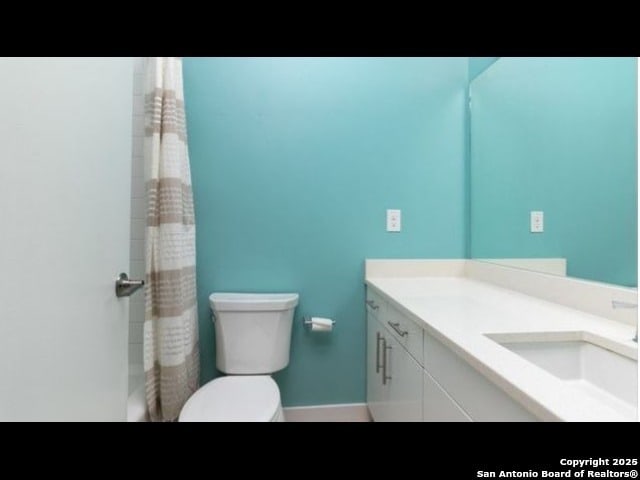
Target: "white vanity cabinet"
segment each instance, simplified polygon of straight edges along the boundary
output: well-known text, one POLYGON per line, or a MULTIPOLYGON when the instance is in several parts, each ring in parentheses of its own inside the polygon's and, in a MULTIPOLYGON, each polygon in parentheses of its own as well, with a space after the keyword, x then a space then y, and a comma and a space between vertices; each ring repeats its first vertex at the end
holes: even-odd
POLYGON ((431 377, 457 406, 473 421, 537 421, 534 416, 460 357, 427 332, 424 332, 425 365, 431 377))
POLYGON ((571 279, 482 261, 451 259, 366 259, 364 271, 368 319, 368 401, 374 420, 395 420, 421 417, 422 421, 524 422, 539 421, 638 421, 638 408, 635 394, 638 348, 631 340, 635 334, 637 319, 611 307, 616 301, 636 305, 637 289, 571 279), (380 371, 383 360, 390 379, 382 385, 380 371), (591 359, 589 352, 606 354, 607 359, 591 359), (417 399, 421 399, 421 409, 415 408, 417 399), (615 359, 622 362, 619 366, 612 363, 615 359))
POLYGON ((425 371, 423 379, 423 421, 428 422, 468 422, 472 420, 466 413, 453 399, 433 378, 429 373, 425 371))
POLYGON ((367 296, 367 402, 371 415, 375 421, 383 422, 388 421, 422 421, 422 407, 423 397, 422 378, 423 372, 422 368, 395 336, 404 339, 408 334, 401 335, 396 332, 392 332, 387 326, 389 321, 394 319, 389 317, 389 305, 374 294, 367 296))
POLYGON ((444 421, 448 422, 481 421, 536 421, 535 417, 455 353, 440 342, 407 314, 402 313, 398 305, 386 300, 374 291, 367 288, 367 405, 374 421, 444 421))

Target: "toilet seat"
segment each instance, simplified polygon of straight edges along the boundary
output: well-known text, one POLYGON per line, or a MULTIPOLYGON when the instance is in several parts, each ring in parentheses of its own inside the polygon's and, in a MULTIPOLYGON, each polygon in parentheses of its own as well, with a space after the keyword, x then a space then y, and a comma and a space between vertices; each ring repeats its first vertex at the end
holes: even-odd
POLYGON ((248 376, 232 375, 220 377, 209 382, 203 386, 191 396, 182 409, 179 418, 179 422, 262 422, 283 421, 283 417, 278 386, 269 375, 248 376))

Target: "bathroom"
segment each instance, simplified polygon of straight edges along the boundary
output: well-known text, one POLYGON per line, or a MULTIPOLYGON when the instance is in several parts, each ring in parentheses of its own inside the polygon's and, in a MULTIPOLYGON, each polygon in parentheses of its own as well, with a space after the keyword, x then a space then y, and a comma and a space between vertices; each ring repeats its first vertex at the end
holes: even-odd
MULTIPOLYGON (((288 365, 272 374, 286 421, 525 420, 637 420, 637 343, 632 341, 637 321, 637 58, 388 57, 282 58, 187 57, 173 60, 172 82, 183 94, 195 231, 196 334, 198 390, 223 374, 217 367, 216 333, 210 297, 215 292, 298 294, 292 317, 288 365), (544 334, 557 330, 565 336, 556 343, 584 342, 625 358, 635 373, 635 393, 613 391, 626 403, 618 417, 614 407, 602 407, 602 417, 565 413, 562 403, 531 391, 529 379, 552 386, 558 380, 505 346, 537 340, 513 335, 537 330, 532 324, 498 333, 498 322, 476 343, 422 317, 423 312, 450 312, 472 300, 436 307, 436 299, 403 300, 399 285, 417 279, 437 292, 432 276, 452 280, 439 296, 452 299, 461 282, 473 282, 473 299, 494 314, 521 306, 557 319, 558 327, 545 323, 544 334), (437 351, 443 345, 461 358, 495 390, 524 414, 502 419, 465 404, 464 393, 428 369, 427 348, 437 351), (386 362, 387 341, 405 348, 417 373, 409 386, 412 417, 397 416, 376 399, 380 366, 386 362), (399 334, 382 319, 384 312, 407 320, 421 340, 413 346, 412 333, 399 334), (426 416, 428 387, 436 389, 461 415, 439 403, 426 416), (368 321, 375 316, 383 325, 386 340, 368 342, 368 321), (325 332, 304 322, 315 316, 333 321, 325 332), (511 361, 531 374, 526 378, 509 378, 511 361), (563 108, 545 117, 551 106, 533 95, 546 95, 563 108), (580 158, 587 177, 578 177, 575 158, 580 158), (575 161, 567 166, 558 160, 560 154, 575 161), (554 122, 533 125, 541 117, 554 122), (367 358, 374 352, 373 373, 367 358)), ((6 186, 0 193, 3 229, 0 265, 6 273, 0 285, 0 378, 7 389, 0 399, 1 421, 148 421, 145 378, 145 286, 124 299, 114 296, 114 282, 121 271, 134 280, 147 279, 147 184, 145 106, 151 58, 108 59, 0 59, 4 120, 0 125, 0 175, 6 186)), ((566 385, 572 403, 581 394, 566 385)), ((595 399, 580 404, 594 412, 595 399)))

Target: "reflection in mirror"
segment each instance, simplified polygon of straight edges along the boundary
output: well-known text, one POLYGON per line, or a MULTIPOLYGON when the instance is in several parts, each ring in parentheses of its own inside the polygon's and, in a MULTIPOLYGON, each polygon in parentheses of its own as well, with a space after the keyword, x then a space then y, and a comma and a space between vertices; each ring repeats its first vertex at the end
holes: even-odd
POLYGON ((520 267, 627 286, 637 286, 637 67, 635 58, 501 58, 475 79, 470 85, 471 139, 471 257, 477 259, 489 259, 520 267), (530 212, 543 212, 542 221, 537 222, 530 212))

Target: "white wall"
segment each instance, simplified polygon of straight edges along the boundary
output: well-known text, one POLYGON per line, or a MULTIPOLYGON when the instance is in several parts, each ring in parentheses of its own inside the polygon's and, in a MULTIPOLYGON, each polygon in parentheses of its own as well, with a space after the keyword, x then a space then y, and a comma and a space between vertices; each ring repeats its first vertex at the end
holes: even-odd
MULTIPOLYGON (((132 174, 131 193, 131 231, 130 254, 130 277, 136 279, 143 279, 145 274, 144 255, 145 213, 146 209, 143 161, 144 113, 143 79, 144 67, 144 57, 135 57, 134 62, 133 112, 132 174)), ((141 291, 130 297, 129 352, 129 365, 142 365, 142 336, 144 316, 144 296, 141 291)))

